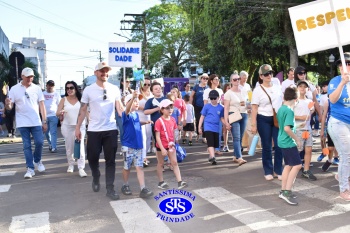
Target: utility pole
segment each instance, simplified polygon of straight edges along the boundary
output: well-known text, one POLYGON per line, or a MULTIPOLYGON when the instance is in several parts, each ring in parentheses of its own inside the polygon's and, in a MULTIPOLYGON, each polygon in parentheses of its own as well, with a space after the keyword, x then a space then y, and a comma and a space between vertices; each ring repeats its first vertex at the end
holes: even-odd
POLYGON ((101 63, 103 59, 101 56, 101 51, 99 50, 91 50, 90 48, 90 52, 98 52, 99 53, 99 57, 98 58, 101 63))
POLYGON ((146 70, 148 70, 148 53, 147 40, 146 27, 145 14, 130 14, 126 13, 125 15, 124 13, 124 17, 128 16, 135 17, 142 17, 142 20, 121 20, 121 23, 124 27, 122 28, 121 26, 120 30, 126 30, 139 31, 143 31, 144 36, 143 45, 144 50, 143 57, 144 65, 146 70), (140 28, 125 28, 125 24, 125 23, 132 24, 130 23, 138 24, 142 24, 142 27, 140 28))

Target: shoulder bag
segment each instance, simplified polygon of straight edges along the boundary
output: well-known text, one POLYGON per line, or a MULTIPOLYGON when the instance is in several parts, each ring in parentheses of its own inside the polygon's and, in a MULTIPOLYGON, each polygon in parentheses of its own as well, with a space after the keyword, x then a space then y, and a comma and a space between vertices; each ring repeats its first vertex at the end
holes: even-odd
POLYGON ((231 124, 242 119, 242 116, 239 110, 240 109, 233 106, 235 108, 234 112, 229 112, 229 117, 228 115, 229 120, 229 124, 231 124))
POLYGON ((264 92, 265 92, 268 97, 273 110, 273 122, 275 127, 279 128, 278 120, 277 118, 277 114, 274 108, 273 107, 272 102, 270 97, 266 91, 263 87, 262 84, 260 86, 264 92))

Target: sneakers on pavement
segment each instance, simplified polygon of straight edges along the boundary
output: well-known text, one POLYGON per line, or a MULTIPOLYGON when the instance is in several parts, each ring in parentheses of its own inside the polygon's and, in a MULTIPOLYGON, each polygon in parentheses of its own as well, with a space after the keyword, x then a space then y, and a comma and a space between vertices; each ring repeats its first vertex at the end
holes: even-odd
POLYGON ((83 170, 85 169, 79 169, 79 176, 83 178, 83 177, 87 177, 87 173, 83 170))
POLYGON ((270 175, 266 175, 264 176, 267 181, 270 181, 274 179, 273 175, 269 174, 270 175))
POLYGON ((51 153, 57 153, 57 148, 52 148, 51 151, 51 153))
POLYGON ((322 167, 321 168, 322 171, 324 172, 328 171, 329 167, 333 164, 327 160, 326 161, 322 167))
POLYGON ((346 201, 350 201, 350 194, 349 190, 345 190, 345 191, 340 193, 340 197, 344 200, 346 201))
POLYGON ((298 202, 295 200, 296 199, 292 197, 292 192, 288 190, 284 190, 279 196, 281 199, 285 200, 288 204, 293 205, 298 205, 298 202))
POLYGON ((106 196, 113 200, 118 200, 119 199, 119 195, 112 189, 111 190, 107 190, 106 196))
POLYGON ((187 140, 185 139, 183 139, 182 142, 182 144, 186 144, 187 140))
POLYGON ((146 198, 152 196, 153 194, 153 192, 146 187, 145 187, 141 190, 140 195, 141 198, 146 198))
POLYGON ((35 177, 35 173, 33 169, 29 168, 27 168, 27 171, 24 176, 25 179, 29 179, 33 177, 34 175, 35 177))
POLYGON ((178 183, 178 189, 182 189, 188 186, 186 182, 182 181, 181 181, 179 182, 178 183))
POLYGON ((166 182, 162 181, 164 182, 159 182, 158 187, 160 189, 164 189, 162 190, 167 189, 169 188, 169 186, 166 182))
POLYGON ((317 162, 321 162, 325 156, 322 152, 317 159, 317 162))
POLYGON ((333 159, 333 163, 331 164, 335 165, 339 165, 339 159, 340 158, 336 157, 333 159))
MULTIPOLYGON (((297 195, 293 192, 291 190, 291 197, 293 198, 297 198, 297 195)), ((279 198, 283 199, 282 198, 283 192, 281 189, 279 193, 279 198)))
POLYGON ((189 141, 188 144, 190 146, 194 145, 193 144, 192 141, 189 141))
POLYGON ((69 165, 68 170, 67 168, 67 173, 73 173, 74 171, 74 165, 69 165))
POLYGON ((49 146, 49 150, 51 153, 52 149, 52 146, 49 146))
POLYGON ((40 172, 44 172, 45 170, 45 168, 41 161, 40 161, 37 163, 34 162, 34 165, 36 169, 40 172))
POLYGON ((310 170, 306 170, 308 171, 303 171, 301 177, 306 178, 312 181, 318 180, 317 179, 312 173, 310 170))
POLYGON ((213 157, 208 159, 209 163, 211 163, 213 165, 217 165, 216 159, 217 158, 213 157))
POLYGON ((121 189, 122 193, 125 195, 131 195, 132 193, 130 189, 129 185, 123 185, 121 189))
POLYGON ((228 146, 224 146, 221 151, 224 152, 229 152, 229 150, 228 146))

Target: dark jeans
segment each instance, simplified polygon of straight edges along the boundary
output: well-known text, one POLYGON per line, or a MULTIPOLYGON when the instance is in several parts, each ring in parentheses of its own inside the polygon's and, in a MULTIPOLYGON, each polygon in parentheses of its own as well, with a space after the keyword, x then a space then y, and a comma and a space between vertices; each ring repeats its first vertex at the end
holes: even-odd
POLYGON ((315 130, 319 130, 320 129, 319 125, 320 121, 319 123, 319 117, 317 113, 315 111, 312 115, 310 123, 311 125, 311 129, 313 125, 315 130))
POLYGON ((277 139, 278 133, 278 129, 273 124, 273 116, 264 116, 257 114, 257 129, 259 134, 261 138, 262 148, 262 162, 265 175, 273 175, 273 171, 278 175, 282 175, 282 162, 283 158, 281 150, 278 146, 277 139), (274 157, 274 165, 272 162, 272 139, 274 142, 274 146, 275 150, 274 157))
POLYGON ((105 170, 106 186, 107 190, 114 189, 115 171, 115 158, 118 145, 117 141, 118 135, 118 130, 109 130, 111 131, 91 132, 87 132, 88 137, 87 152, 87 157, 92 174, 94 180, 99 179, 100 174, 99 165, 99 160, 102 147, 103 149, 105 161, 105 170))
POLYGON ((5 110, 6 117, 5 118, 5 122, 8 133, 9 134, 15 135, 16 131, 15 122, 15 110, 14 108, 11 110, 5 110))
MULTIPOLYGON (((195 115, 196 121, 196 129, 197 135, 199 135, 198 130, 198 128, 199 120, 201 116, 201 112, 203 108, 204 107, 200 107, 194 106, 195 115)), ((205 134, 203 128, 202 131, 202 138, 205 138, 205 134)))

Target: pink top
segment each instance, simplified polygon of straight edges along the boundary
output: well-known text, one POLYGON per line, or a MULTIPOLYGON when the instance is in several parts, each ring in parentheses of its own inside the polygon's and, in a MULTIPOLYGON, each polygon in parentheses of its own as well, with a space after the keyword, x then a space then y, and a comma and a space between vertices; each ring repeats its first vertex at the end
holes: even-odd
POLYGON ((178 98, 174 101, 174 105, 177 109, 178 107, 178 109, 180 113, 181 119, 184 120, 183 118, 183 114, 186 110, 186 104, 184 100, 179 98, 178 98))

